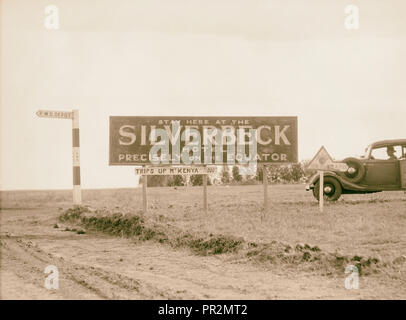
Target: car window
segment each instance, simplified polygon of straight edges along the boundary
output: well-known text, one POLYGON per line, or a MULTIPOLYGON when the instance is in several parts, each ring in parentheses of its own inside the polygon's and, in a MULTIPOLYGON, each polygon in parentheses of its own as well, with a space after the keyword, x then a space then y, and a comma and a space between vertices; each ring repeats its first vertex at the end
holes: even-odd
POLYGON ((368 145, 365 149, 364 154, 362 157, 363 158, 368 158, 370 152, 371 146, 372 145, 368 145))
POLYGON ((394 152, 393 151, 393 156, 391 157, 392 152, 389 150, 389 155, 388 152, 388 148, 390 149, 391 147, 384 147, 376 148, 372 149, 371 154, 371 159, 380 160, 384 160, 395 159, 394 157, 399 160, 404 154, 402 151, 402 146, 393 146, 394 152))

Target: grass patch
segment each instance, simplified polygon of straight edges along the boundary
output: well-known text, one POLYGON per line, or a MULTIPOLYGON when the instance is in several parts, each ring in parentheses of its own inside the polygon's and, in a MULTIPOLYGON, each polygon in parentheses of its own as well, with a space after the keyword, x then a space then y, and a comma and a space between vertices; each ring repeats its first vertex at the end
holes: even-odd
POLYGON ((241 238, 237 238, 229 236, 219 235, 216 236, 212 235, 207 239, 203 238, 196 238, 188 234, 187 234, 182 237, 176 237, 172 243, 172 247, 189 247, 195 254, 202 255, 212 255, 228 253, 233 253, 239 251, 242 247, 245 241, 241 238))
MULTIPOLYGON (((378 272, 379 268, 386 265, 375 258, 367 258, 360 256, 346 256, 335 253, 325 253, 319 247, 306 244, 298 244, 293 247, 278 241, 267 243, 246 242, 243 238, 225 235, 216 235, 210 234, 204 237, 186 232, 180 232, 173 227, 162 224, 150 226, 146 224, 143 216, 135 214, 127 215, 105 211, 91 211, 86 207, 76 207, 67 210, 59 217, 60 221, 78 224, 86 229, 100 231, 107 234, 129 238, 134 238, 144 241, 152 240, 169 245, 174 248, 184 247, 189 249, 195 254, 204 256, 231 253, 240 253, 253 262, 277 264, 292 266, 303 265, 314 271, 320 271, 324 274, 329 275, 334 273, 342 274, 347 266, 351 264, 356 266, 360 274, 366 275, 378 272)), ((81 234, 86 232, 79 230, 66 228, 65 231, 74 231, 81 234)))
POLYGON ((313 270, 317 270, 327 275, 336 274, 342 274, 348 265, 353 265, 357 267, 360 275, 367 275, 379 272, 380 268, 387 266, 376 258, 367 258, 359 256, 346 256, 335 253, 322 252, 317 246, 313 247, 307 244, 303 245, 298 244, 293 248, 290 246, 276 241, 266 244, 260 244, 253 248, 249 248, 245 254, 251 261, 263 263, 281 264, 293 266, 302 265, 307 269, 313 270))
MULTIPOLYGON (((165 235, 161 232, 152 229, 145 226, 143 218, 139 215, 125 216, 119 213, 114 214, 100 215, 101 212, 97 211, 93 213, 86 207, 77 207, 66 210, 59 218, 61 222, 66 222, 77 223, 86 228, 92 230, 100 231, 112 235, 130 238, 131 237, 136 237, 141 240, 164 239, 165 235)), ((69 231, 77 231, 72 229, 69 231)))
MULTIPOLYGON (((213 255, 234 252, 241 248, 244 241, 235 237, 221 235, 217 236, 211 235, 207 239, 197 237, 188 233, 180 234, 175 232, 176 235, 169 237, 164 231, 159 229, 159 226, 151 227, 146 226, 143 216, 137 215, 124 215, 120 213, 113 214, 104 212, 92 212, 86 207, 77 207, 66 210, 59 218, 60 221, 65 222, 77 223, 86 229, 100 231, 107 234, 129 238, 136 238, 142 241, 154 240, 160 243, 166 243, 175 248, 184 247, 190 248, 195 254, 202 255, 213 255)), ((75 229, 65 228, 66 231, 78 231, 75 229)))

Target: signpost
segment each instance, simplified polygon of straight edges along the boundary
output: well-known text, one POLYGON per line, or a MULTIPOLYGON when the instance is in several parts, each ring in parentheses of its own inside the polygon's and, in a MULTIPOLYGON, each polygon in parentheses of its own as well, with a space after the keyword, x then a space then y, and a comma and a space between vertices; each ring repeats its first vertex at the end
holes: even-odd
POLYGON ((327 151, 323 145, 310 162, 307 167, 307 169, 312 170, 318 170, 319 176, 319 208, 320 212, 323 212, 324 200, 324 171, 344 171, 348 170, 348 166, 344 163, 340 162, 335 162, 327 151))
POLYGON ((73 172, 73 201, 74 205, 81 205, 81 191, 80 168, 80 148, 79 125, 79 111, 75 109, 70 112, 68 111, 42 110, 38 110, 35 114, 39 117, 46 118, 72 119, 72 150, 73 172))
POLYGON ((207 214, 208 210, 207 191, 207 174, 203 174, 203 208, 206 214, 207 214))
POLYGON ((266 165, 263 165, 262 170, 263 181, 264 191, 264 211, 265 213, 268 209, 268 185, 267 170, 266 165))
POLYGON ((165 167, 149 167, 135 168, 135 175, 141 175, 142 179, 143 189, 143 210, 146 214, 147 210, 147 179, 149 175, 203 175, 203 207, 206 214, 208 209, 207 194, 207 175, 213 173, 217 173, 217 167, 195 167, 187 166, 165 167))
MULTIPOLYGON (((298 162, 297 117, 166 117, 110 116, 110 134, 109 165, 116 166, 131 165, 144 166, 136 169, 136 174, 144 176, 143 199, 145 212, 146 208, 146 175, 199 174, 203 175, 203 207, 207 212, 207 174, 211 173, 209 165, 247 165, 286 164, 298 162)), ((263 167, 264 187, 264 209, 268 210, 267 191, 267 179, 266 168, 263 167)))
POLYGON ((147 201, 147 188, 148 176, 146 175, 141 176, 143 177, 143 212, 146 213, 147 211, 147 206, 148 208, 147 201))

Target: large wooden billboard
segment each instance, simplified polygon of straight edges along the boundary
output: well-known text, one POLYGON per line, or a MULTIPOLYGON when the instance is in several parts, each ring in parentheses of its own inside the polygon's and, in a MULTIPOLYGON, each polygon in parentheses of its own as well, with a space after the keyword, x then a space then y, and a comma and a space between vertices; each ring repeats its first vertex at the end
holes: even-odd
POLYGON ((109 165, 184 165, 243 164, 254 161, 261 164, 282 163, 296 163, 298 159, 298 137, 297 117, 168 117, 110 116, 110 140, 109 165))

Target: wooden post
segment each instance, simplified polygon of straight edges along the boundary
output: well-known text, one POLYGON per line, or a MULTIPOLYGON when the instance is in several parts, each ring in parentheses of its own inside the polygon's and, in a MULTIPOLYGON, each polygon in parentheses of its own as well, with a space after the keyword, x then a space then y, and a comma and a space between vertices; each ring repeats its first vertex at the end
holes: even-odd
POLYGON ((148 208, 147 199, 147 177, 149 176, 145 175, 143 177, 143 212, 146 213, 147 213, 147 206, 148 208))
POLYGON ((262 165, 263 180, 264 192, 264 211, 267 211, 268 209, 268 182, 267 175, 266 164, 262 165))
POLYGON ((322 170, 320 170, 319 173, 319 208, 321 213, 323 212, 324 196, 324 174, 322 170))
POLYGON ((208 211, 207 193, 207 174, 204 174, 203 177, 203 207, 206 214, 208 211))

